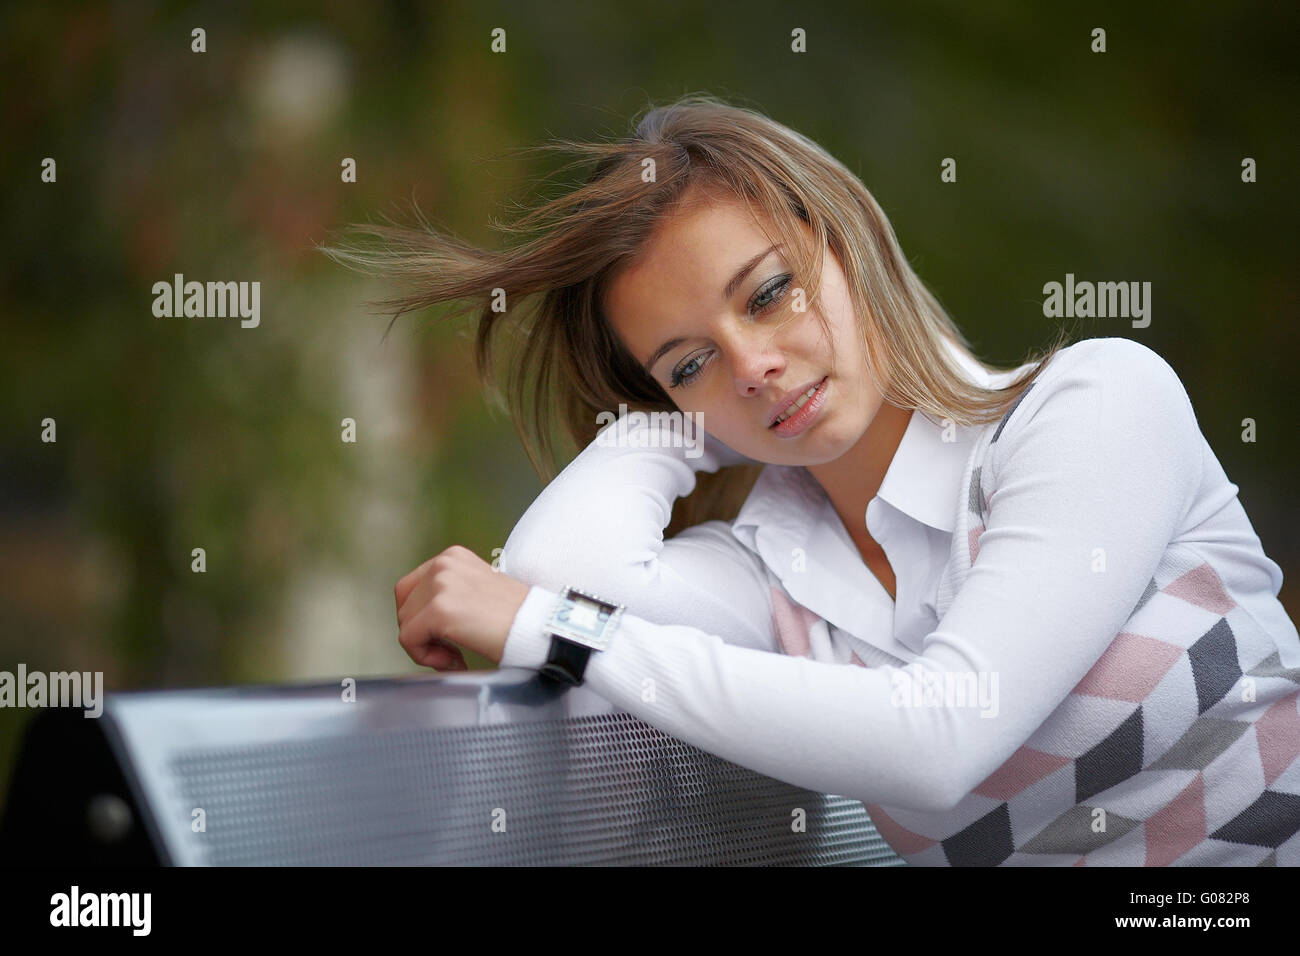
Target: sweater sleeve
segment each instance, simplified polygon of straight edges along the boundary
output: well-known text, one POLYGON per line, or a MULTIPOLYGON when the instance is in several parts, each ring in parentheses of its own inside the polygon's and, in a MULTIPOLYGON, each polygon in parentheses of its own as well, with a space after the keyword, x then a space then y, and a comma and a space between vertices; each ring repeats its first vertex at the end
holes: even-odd
MULTIPOLYGON (((924 643, 922 655, 907 665, 859 668, 731 646, 698 626, 656 624, 626 612, 608 650, 592 655, 586 683, 618 707, 707 752, 797 786, 891 806, 941 812, 950 809, 1004 762, 1030 737, 1105 651, 1136 604, 1174 533, 1198 478, 1199 432, 1178 378, 1154 351, 1114 338, 1083 349, 1049 368, 1013 413, 997 443, 996 480, 978 555, 952 605, 924 643), (981 679, 988 694, 965 699, 927 691, 981 679)), ((514 620, 502 664, 539 668, 547 653, 544 621, 558 594, 534 586, 514 620)))
POLYGON ((697 471, 713 472, 722 467, 750 461, 688 421, 683 425, 678 416, 650 416, 633 414, 611 423, 546 486, 516 524, 503 549, 498 568, 523 582, 559 593, 568 585, 582 588, 659 624, 691 623, 735 645, 778 652, 765 570, 760 559, 735 538, 728 523, 715 520, 696 525, 665 541, 663 533, 670 520, 674 501, 695 489, 697 471))

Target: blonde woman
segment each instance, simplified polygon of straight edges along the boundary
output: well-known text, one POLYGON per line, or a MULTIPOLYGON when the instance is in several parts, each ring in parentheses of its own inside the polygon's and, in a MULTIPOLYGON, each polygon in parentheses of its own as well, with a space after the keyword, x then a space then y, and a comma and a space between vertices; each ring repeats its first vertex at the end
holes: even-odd
POLYGON ((527 240, 499 253, 474 248, 428 228, 363 227, 385 246, 328 249, 338 260, 416 284, 389 304, 400 312, 458 299, 479 307, 477 368, 492 388, 495 332, 519 329, 505 394, 531 459, 546 479, 554 474, 553 417, 581 449, 514 526, 497 569, 455 545, 410 571, 395 587, 401 645, 421 666, 462 669, 464 647, 506 666, 569 674, 632 715, 706 751, 797 786, 862 799, 883 837, 910 863, 929 865, 1247 865, 1300 863, 1300 639, 1277 598, 1282 572, 1265 553, 1174 372, 1151 348, 1117 337, 1055 344, 1015 370, 986 366, 908 265, 884 213, 860 181, 814 142, 757 112, 696 94, 647 112, 621 142, 561 145, 597 162, 587 182, 516 223, 527 240), (602 634, 585 644, 553 635, 564 616, 602 634))

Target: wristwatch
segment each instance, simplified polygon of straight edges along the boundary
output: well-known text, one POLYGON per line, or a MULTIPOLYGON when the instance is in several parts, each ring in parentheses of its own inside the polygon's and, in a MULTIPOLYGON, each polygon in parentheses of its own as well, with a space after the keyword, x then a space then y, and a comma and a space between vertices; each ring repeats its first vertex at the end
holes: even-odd
POLYGON ((625 607, 601 599, 577 588, 566 587, 553 609, 545 628, 551 637, 551 645, 546 663, 539 669, 539 674, 546 679, 576 685, 582 684, 585 670, 592 650, 606 650, 625 607))

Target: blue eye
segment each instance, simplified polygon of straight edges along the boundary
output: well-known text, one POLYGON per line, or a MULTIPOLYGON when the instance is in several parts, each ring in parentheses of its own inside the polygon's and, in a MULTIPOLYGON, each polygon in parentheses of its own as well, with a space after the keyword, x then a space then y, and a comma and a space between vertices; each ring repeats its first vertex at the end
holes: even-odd
POLYGON ((697 378, 704 366, 699 355, 674 369, 671 378, 671 387, 675 388, 685 384, 689 384, 697 378), (691 371, 685 372, 693 366, 696 367, 691 371))
MULTIPOLYGON (((750 301, 748 309, 751 315, 765 313, 771 310, 784 297, 792 279, 790 274, 776 277, 762 287, 750 301)), ((670 377, 670 387, 675 388, 690 384, 698 378, 706 364, 702 357, 697 355, 673 370, 670 377)))
POLYGON ((792 278, 789 274, 775 278, 761 289, 750 303, 750 309, 753 313, 753 305, 759 304, 758 312, 765 312, 783 298, 792 278), (760 303, 760 299, 770 294, 772 298, 760 303))

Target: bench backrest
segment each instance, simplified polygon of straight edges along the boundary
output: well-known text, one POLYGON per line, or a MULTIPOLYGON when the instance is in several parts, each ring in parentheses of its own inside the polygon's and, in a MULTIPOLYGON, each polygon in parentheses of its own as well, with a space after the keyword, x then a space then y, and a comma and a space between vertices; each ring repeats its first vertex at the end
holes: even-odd
MULTIPOLYGON (((341 683, 107 694, 102 718, 86 720, 79 711, 58 715, 62 733, 99 733, 121 770, 120 779, 94 781, 65 779, 61 816, 75 798, 92 834, 108 845, 123 814, 138 819, 158 862, 182 865, 904 865, 878 835, 860 801, 796 788, 700 751, 617 709, 585 687, 559 688, 522 669, 341 683)), ((32 733, 15 772, 5 826, 7 842, 30 839, 52 850, 38 816, 55 812, 58 764, 39 758, 39 734, 32 733)), ((67 767, 67 742, 59 761, 67 767)))

